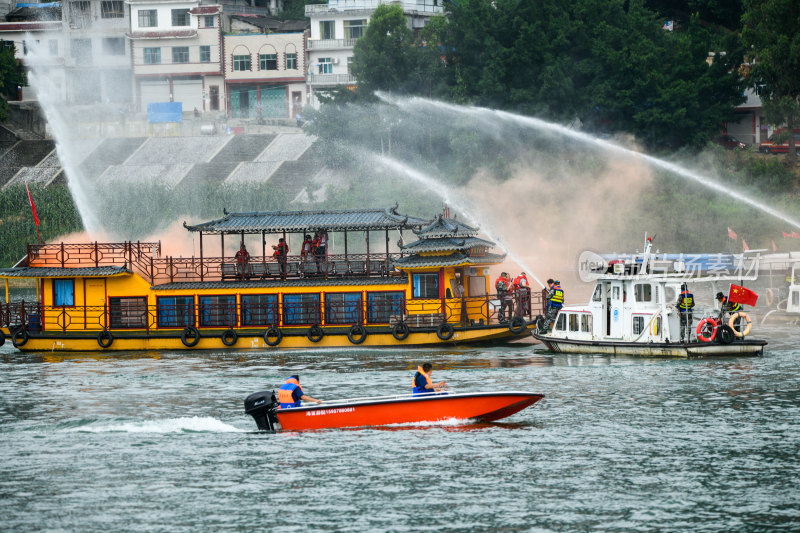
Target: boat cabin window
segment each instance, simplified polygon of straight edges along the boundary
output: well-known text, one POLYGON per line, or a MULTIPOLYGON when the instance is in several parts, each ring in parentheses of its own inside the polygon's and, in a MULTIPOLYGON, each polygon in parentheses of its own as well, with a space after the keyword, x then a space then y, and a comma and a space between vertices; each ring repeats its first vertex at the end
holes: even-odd
POLYGON ((566 331, 566 314, 562 313, 560 313, 556 322, 556 324, 555 329, 558 330, 562 331, 566 331))
POLYGON ((264 325, 278 325, 278 296, 275 294, 263 294, 259 295, 241 295, 241 322, 243 326, 264 325))
POLYGON ((486 285, 487 286, 485 277, 481 276, 469 276, 467 279, 468 283, 468 287, 467 289, 469 297, 479 297, 487 295, 486 285))
POLYGON ((236 303, 236 299, 235 295, 230 295, 208 296, 203 295, 199 297, 199 304, 198 308, 199 316, 199 325, 212 327, 219 326, 228 326, 232 327, 236 325, 237 318, 236 303))
POLYGON ((185 327, 194 325, 194 296, 176 296, 174 297, 157 297, 157 321, 158 327, 185 327))
POLYGON ((578 332, 579 330, 579 318, 578 314, 574 313, 570 313, 568 321, 569 321, 569 331, 572 332, 578 332))
POLYGON ((439 298, 439 277, 438 273, 421 273, 412 275, 412 296, 415 298, 439 298))
POLYGON ((283 298, 284 324, 301 325, 319 324, 320 320, 320 294, 286 294, 283 298))
POLYGON ((354 324, 361 323, 361 312, 362 304, 361 293, 352 292, 354 293, 325 293, 325 320, 327 324, 354 324))
POLYGON ((643 315, 633 315, 633 334, 638 335, 644 331, 645 324, 650 324, 650 319, 643 315))
POLYGON ((385 292, 367 292, 367 319, 368 323, 390 323, 393 316, 400 321, 405 313, 405 294, 401 291, 389 291, 385 292))
POLYGON ((792 296, 792 306, 796 306, 800 305, 800 291, 793 291, 792 296))
POLYGON ((70 307, 75 305, 74 300, 74 293, 75 291, 73 279, 53 279, 53 305, 57 307, 70 306, 70 307))
POLYGON ((111 297, 109 302, 110 328, 147 328, 147 297, 111 297))
POLYGON ((592 318, 590 314, 585 313, 581 315, 581 332, 591 333, 591 318, 592 318))
POLYGON ((636 302, 652 302, 652 288, 650 284, 636 284, 634 288, 636 302))
POLYGON ((619 300, 620 298, 620 287, 616 286, 612 286, 612 299, 615 300, 619 300))
POLYGON ((594 295, 593 293, 592 301, 599 302, 601 301, 602 295, 602 286, 598 284, 595 288, 594 295))

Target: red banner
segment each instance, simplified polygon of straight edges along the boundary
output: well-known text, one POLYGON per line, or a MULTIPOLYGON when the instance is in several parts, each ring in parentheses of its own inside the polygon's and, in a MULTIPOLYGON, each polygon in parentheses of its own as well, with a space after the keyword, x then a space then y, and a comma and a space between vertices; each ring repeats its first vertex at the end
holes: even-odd
POLYGON ((38 229, 39 223, 40 223, 32 197, 31 193, 28 187, 28 185, 26 182, 26 189, 28 196, 29 201, 32 211, 35 223, 38 229))
POLYGON ((777 247, 773 239, 772 244, 772 246, 773 252, 777 252, 777 247))
POLYGON ((758 294, 751 290, 740 286, 731 284, 730 288, 728 301, 731 303, 739 303, 744 305, 755 306, 758 298, 758 294))
POLYGON ((749 248, 745 240, 742 238, 743 251, 749 251, 749 248))
POLYGON ((732 240, 737 240, 737 235, 729 226, 728 229, 728 234, 729 238, 734 239, 732 240))
POLYGON ((800 233, 795 232, 797 231, 792 231, 791 236, 791 237, 796 239, 800 239, 800 233))
POLYGON ((790 233, 782 232, 783 237, 786 238, 790 238, 793 236, 790 233))

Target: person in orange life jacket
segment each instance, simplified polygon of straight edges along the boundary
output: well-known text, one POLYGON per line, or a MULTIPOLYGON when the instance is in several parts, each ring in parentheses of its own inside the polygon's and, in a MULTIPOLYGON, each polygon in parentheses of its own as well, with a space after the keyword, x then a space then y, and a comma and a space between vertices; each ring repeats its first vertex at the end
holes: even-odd
POLYGON ((496 293, 500 302, 500 308, 498 312, 498 319, 501 324, 507 321, 506 314, 506 308, 508 311, 508 319, 510 319, 513 312, 513 304, 511 292, 513 291, 513 283, 506 272, 502 272, 495 282, 496 293))
POLYGON ((285 267, 289 250, 288 244, 286 243, 284 238, 280 238, 278 245, 272 247, 274 251, 273 256, 276 259, 280 266, 281 274, 285 276, 285 267))
POLYGON ((284 384, 279 387, 278 392, 278 399, 281 409, 293 407, 301 407, 302 401, 313 402, 319 404, 323 401, 310 397, 304 393, 299 383, 299 375, 293 375, 288 378, 284 384))
POLYGON ((428 393, 441 392, 446 386, 446 382, 442 381, 436 384, 433 383, 431 378, 432 370, 432 363, 425 363, 419 367, 414 377, 412 385, 412 393, 416 395, 428 393))
POLYGON ((549 289, 546 297, 547 301, 546 322, 546 329, 549 329, 563 305, 564 299, 564 294, 559 281, 551 279, 546 280, 549 289))
POLYGON ((529 309, 530 291, 529 283, 525 272, 521 272, 514 280, 514 286, 520 307, 520 315, 526 315, 529 309))
POLYGON ((235 257, 237 264, 237 278, 243 279, 247 276, 248 272, 248 264, 250 257, 250 255, 245 246, 242 242, 240 249, 236 254, 235 257))
POLYGON ((301 249, 301 255, 303 262, 307 261, 308 256, 312 254, 312 240, 310 235, 305 234, 301 249))

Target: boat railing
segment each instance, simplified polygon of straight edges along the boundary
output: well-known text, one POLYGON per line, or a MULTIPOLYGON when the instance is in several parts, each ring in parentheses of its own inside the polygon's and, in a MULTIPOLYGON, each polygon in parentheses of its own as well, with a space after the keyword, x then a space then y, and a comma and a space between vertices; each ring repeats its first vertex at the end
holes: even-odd
POLYGON ((84 268, 89 267, 112 266, 121 266, 125 264, 142 263, 148 258, 159 257, 161 250, 161 242, 136 242, 108 243, 95 242, 91 243, 65 243, 29 244, 27 248, 27 266, 34 267, 84 268))
MULTIPOLYGON (((307 328, 313 325, 348 327, 358 324, 391 327, 402 321, 413 329, 434 329, 444 322, 455 324, 476 326, 494 324, 498 322, 496 297, 491 295, 453 299, 406 299, 403 291, 378 291, 365 296, 360 292, 298 294, 190 295, 158 295, 154 304, 145 297, 109 297, 103 305, 46 306, 35 302, 16 302, 0 304, 0 327, 24 327, 31 330, 59 331, 146 330, 180 330, 187 327, 215 329, 226 328, 263 329, 271 326, 307 328)), ((515 315, 524 317, 528 321, 541 312, 541 304, 534 299, 528 306, 520 296, 515 315)))
MULTIPOLYGON (((334 406, 365 402, 372 402, 393 401, 440 396, 446 394, 457 394, 452 390, 448 390, 444 392, 416 393, 407 393, 394 395, 352 398, 323 401, 323 406, 334 406)), ((308 403, 304 403, 303 407, 313 407, 313 405, 308 403)))

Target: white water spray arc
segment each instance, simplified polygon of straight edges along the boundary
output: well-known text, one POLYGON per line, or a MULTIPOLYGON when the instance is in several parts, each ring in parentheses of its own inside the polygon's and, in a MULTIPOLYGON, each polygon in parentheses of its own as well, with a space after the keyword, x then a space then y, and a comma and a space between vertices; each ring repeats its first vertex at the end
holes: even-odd
POLYGON ((535 281, 544 289, 545 286, 535 273, 504 245, 501 240, 488 229, 480 224, 481 223, 469 214, 474 210, 460 201, 452 199, 451 192, 453 192, 431 177, 395 159, 385 156, 376 156, 373 157, 378 163, 420 183, 442 198, 447 204, 452 206, 464 215, 470 223, 476 226, 481 226, 482 230, 490 240, 495 241, 511 260, 524 269, 525 272, 529 272, 535 281))

